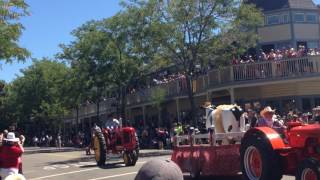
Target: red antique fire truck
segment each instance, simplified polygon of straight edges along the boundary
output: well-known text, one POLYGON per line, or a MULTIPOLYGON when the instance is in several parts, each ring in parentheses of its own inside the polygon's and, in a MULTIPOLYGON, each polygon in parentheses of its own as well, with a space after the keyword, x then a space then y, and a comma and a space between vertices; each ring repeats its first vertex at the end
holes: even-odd
POLYGON ((172 160, 177 163, 183 172, 189 172, 192 177, 196 178, 201 175, 208 176, 229 176, 236 175, 241 171, 244 178, 252 180, 276 180, 281 179, 283 175, 295 175, 297 180, 320 180, 320 124, 304 124, 300 122, 292 122, 287 124, 287 127, 284 132, 280 134, 271 128, 263 127, 253 128, 245 132, 219 133, 212 132, 207 134, 180 136, 173 137, 175 146, 172 156, 172 160), (228 142, 231 138, 233 142, 225 144, 220 142, 228 142), (204 145, 203 142, 209 142, 204 145))
POLYGON ((125 165, 128 166, 134 166, 138 160, 139 150, 139 144, 137 135, 133 127, 124 127, 120 128, 120 127, 114 129, 104 128, 102 129, 96 125, 93 129, 93 135, 92 139, 95 156, 96 161, 98 166, 103 166, 105 163, 108 156, 117 157, 122 157, 125 165))

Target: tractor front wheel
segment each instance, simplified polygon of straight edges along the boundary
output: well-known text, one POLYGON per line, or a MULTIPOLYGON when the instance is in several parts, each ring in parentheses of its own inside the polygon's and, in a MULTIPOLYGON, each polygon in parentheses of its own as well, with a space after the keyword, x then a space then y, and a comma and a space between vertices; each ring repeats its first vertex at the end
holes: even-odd
POLYGON ((298 168, 296 176, 296 180, 316 180, 320 179, 320 169, 318 168, 320 165, 319 161, 313 158, 309 158, 300 163, 300 164, 298 168))
POLYGON ((102 166, 105 165, 106 157, 106 142, 104 136, 102 132, 96 131, 93 138, 93 146, 95 158, 96 161, 98 166, 102 166))
POLYGON ((279 156, 273 149, 267 139, 267 138, 260 134, 253 134, 244 138, 241 145, 240 149, 241 165, 242 174, 246 180, 280 180, 282 177, 279 156))

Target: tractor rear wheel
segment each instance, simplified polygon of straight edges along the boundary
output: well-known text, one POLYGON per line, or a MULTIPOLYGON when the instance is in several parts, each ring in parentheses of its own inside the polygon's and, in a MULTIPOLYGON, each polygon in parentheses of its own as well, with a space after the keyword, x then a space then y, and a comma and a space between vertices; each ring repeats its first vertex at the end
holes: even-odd
POLYGON ((139 150, 134 150, 134 151, 130 153, 132 161, 131 164, 132 166, 136 166, 135 165, 138 159, 139 154, 139 150))
POLYGON ((280 180, 282 177, 280 162, 280 157, 273 149, 271 145, 264 135, 258 134, 251 134, 243 139, 240 149, 241 167, 242 173, 245 179, 250 180, 280 180))
POLYGON ((320 165, 319 161, 313 158, 309 158, 300 163, 300 164, 298 168, 296 176, 296 180, 316 180, 320 179, 320 169, 318 168, 320 165))
POLYGON ((93 138, 93 146, 95 158, 96 161, 98 166, 102 166, 105 165, 106 157, 106 142, 103 133, 100 131, 96 131, 93 138))
POLYGON ((130 155, 129 156, 129 152, 124 152, 123 154, 123 158, 125 166, 131 166, 132 162, 132 159, 130 155))

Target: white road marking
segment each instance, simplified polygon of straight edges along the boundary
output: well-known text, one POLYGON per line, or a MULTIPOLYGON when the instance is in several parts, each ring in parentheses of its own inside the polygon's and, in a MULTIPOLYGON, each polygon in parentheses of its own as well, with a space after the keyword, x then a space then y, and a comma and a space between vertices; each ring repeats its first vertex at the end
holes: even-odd
MULTIPOLYGON (((101 169, 97 167, 95 168, 86 169, 77 171, 72 171, 64 173, 55 174, 46 176, 39 177, 28 179, 31 180, 37 180, 50 178, 60 176, 69 174, 73 174, 83 172, 95 170, 99 169, 101 169)), ((128 173, 111 176, 109 176, 98 178, 99 179, 108 179, 114 177, 123 176, 132 174, 137 173, 138 172, 133 172, 129 173, 129 174, 128 173)), ((45 166, 44 170, 53 170, 57 168, 50 166, 45 166)), ((143 162, 137 162, 137 164, 143 164, 147 162, 145 161, 141 161, 143 162)), ((81 162, 79 163, 84 163, 84 164, 87 162, 81 162)), ((95 180, 97 179, 93 179, 91 180, 95 180)), ((55 164, 54 166, 56 166, 55 164)))
POLYGON ((108 179, 118 177, 125 176, 133 174, 137 174, 137 172, 131 172, 127 173, 115 175, 102 177, 93 179, 88 179, 91 180, 95 180, 108 179))
POLYGON ((60 176, 68 174, 73 174, 82 172, 96 170, 101 168, 96 167, 96 168, 85 169, 83 170, 76 171, 72 171, 64 173, 56 174, 45 176, 34 178, 29 179, 29 180, 33 180, 46 179, 48 178, 60 176))

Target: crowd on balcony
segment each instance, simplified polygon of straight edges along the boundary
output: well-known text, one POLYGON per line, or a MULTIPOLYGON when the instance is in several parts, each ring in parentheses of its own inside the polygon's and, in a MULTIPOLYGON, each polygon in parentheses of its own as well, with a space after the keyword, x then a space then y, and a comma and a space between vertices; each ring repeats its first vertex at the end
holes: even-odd
POLYGON ((300 46, 297 50, 293 48, 272 49, 271 48, 270 52, 266 52, 261 49, 260 49, 258 53, 254 55, 246 55, 242 56, 239 58, 233 58, 232 63, 234 65, 242 64, 246 63, 250 63, 268 61, 276 61, 290 58, 294 58, 307 56, 311 56, 320 55, 320 49, 316 48, 312 48, 306 49, 305 46, 300 46))

